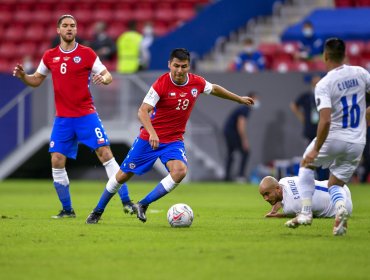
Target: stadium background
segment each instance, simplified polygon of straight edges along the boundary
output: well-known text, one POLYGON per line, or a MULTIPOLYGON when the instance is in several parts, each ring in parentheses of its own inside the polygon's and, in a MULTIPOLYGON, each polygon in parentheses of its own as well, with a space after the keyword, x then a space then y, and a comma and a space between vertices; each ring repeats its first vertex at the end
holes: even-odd
MULTIPOLYGON (((175 47, 186 47, 198 58, 196 72, 212 82, 220 84, 240 94, 245 94, 252 90, 257 91, 261 99, 261 108, 253 112, 248 128, 252 150, 248 171, 251 176, 255 171, 264 172, 262 166, 282 166, 282 173, 287 172, 287 168, 294 166, 296 157, 301 155, 305 146, 301 126, 289 109, 289 103, 309 87, 304 78, 313 71, 323 71, 323 64, 298 64, 291 59, 291 50, 296 46, 294 41, 299 39, 302 22, 309 18, 314 24, 318 33, 324 37, 337 36, 347 40, 349 48, 349 63, 358 64, 368 68, 370 59, 369 29, 370 1, 362 0, 355 1, 345 0, 337 1, 325 0, 307 1, 301 0, 279 1, 275 0, 253 1, 222 0, 218 1, 195 0, 177 1, 166 0, 159 3, 151 0, 134 1, 128 0, 123 1, 103 0, 96 1, 16 0, 1 0, 0 5, 0 30, 4 37, 0 43, 0 80, 2 85, 0 91, 0 125, 3 129, 3 142, 0 148, 0 178, 14 177, 41 178, 50 177, 50 161, 47 151, 48 139, 53 118, 53 101, 51 79, 37 89, 25 88, 21 82, 11 76, 14 64, 30 53, 36 66, 42 54, 49 46, 55 34, 55 21, 61 14, 72 13, 78 21, 78 34, 87 39, 91 37, 93 23, 98 20, 107 21, 109 34, 115 38, 124 31, 130 19, 138 20, 140 30, 147 20, 152 20, 157 37, 151 48, 152 58, 149 70, 132 75, 114 74, 114 83, 108 87, 92 87, 92 92, 100 115, 109 135, 116 158, 121 161, 138 132, 137 109, 150 85, 166 68, 169 51, 175 47), (265 72, 252 74, 230 72, 229 66, 234 55, 242 49, 242 39, 252 34, 269 61, 269 67, 265 72)), ((190 170, 187 180, 217 180, 222 178, 224 150, 221 128, 226 115, 236 105, 230 102, 223 102, 214 98, 202 97, 195 109, 188 127, 186 138, 190 170)), ((81 147, 77 161, 69 161, 67 169, 72 178, 105 178, 104 170, 97 161, 89 155, 90 151, 81 147)), ((140 179, 162 178, 163 168, 159 167, 140 179)), ((116 62, 107 63, 109 70, 114 71, 116 62)))

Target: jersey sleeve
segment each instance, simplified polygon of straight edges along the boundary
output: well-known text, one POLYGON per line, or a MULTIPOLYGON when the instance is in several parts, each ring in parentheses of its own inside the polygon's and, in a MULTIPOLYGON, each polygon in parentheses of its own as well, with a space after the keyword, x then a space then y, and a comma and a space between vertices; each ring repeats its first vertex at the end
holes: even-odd
POLYGON ((49 70, 45 64, 44 63, 43 58, 40 62, 40 63, 36 71, 37 72, 44 76, 47 76, 50 71, 49 70))
POLYGON ((205 87, 203 93, 204 93, 208 95, 210 95, 211 91, 212 93, 213 87, 211 83, 209 83, 206 79, 205 81, 205 87))
POLYGON ((96 58, 92 68, 92 73, 95 74, 99 74, 107 68, 102 64, 102 63, 99 57, 97 55, 96 58))
POLYGON ((150 105, 154 107, 157 103, 159 101, 160 97, 156 91, 153 87, 151 87, 145 97, 143 101, 143 103, 145 103, 150 105))
POLYGON ((319 111, 324 108, 330 108, 332 107, 331 100, 329 93, 329 88, 327 84, 319 82, 316 86, 315 89, 315 98, 317 109, 317 111, 319 111))

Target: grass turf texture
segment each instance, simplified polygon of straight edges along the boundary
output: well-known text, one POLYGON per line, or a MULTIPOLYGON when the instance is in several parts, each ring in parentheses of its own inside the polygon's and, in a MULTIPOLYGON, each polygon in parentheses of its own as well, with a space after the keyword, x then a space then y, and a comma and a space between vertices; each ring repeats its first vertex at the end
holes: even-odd
MULTIPOLYGON (((49 217, 56 214, 60 208, 55 191, 50 181, 26 181, 5 181, 0 183, 0 273, 2 279, 53 279, 128 279, 132 277, 136 279, 313 279, 370 279, 370 231, 369 210, 370 186, 350 185, 355 212, 349 222, 348 236, 340 237, 332 236, 333 219, 316 219, 311 227, 302 227, 294 230, 282 226, 287 219, 268 219, 264 217, 270 206, 260 197, 256 186, 218 183, 199 183, 183 184, 171 194, 151 205, 147 213, 148 221, 144 225, 134 216, 124 215, 119 199, 116 195, 107 208, 100 223, 96 225, 85 225, 85 219, 97 202, 106 182, 73 181, 71 186, 72 200, 78 218, 55 220, 49 217), (166 218, 167 210, 173 203, 188 203, 194 211, 194 222, 190 228, 170 228, 166 218)), ((136 201, 154 187, 155 183, 141 182, 132 182, 129 187, 132 198, 136 201)))

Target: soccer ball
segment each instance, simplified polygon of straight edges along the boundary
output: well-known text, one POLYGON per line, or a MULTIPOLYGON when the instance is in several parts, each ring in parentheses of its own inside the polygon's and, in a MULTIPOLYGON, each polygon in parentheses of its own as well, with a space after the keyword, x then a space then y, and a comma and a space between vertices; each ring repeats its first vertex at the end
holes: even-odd
POLYGON ((186 204, 180 203, 174 205, 170 207, 167 213, 167 217, 168 221, 172 228, 173 227, 190 227, 193 221, 193 212, 191 208, 186 204))

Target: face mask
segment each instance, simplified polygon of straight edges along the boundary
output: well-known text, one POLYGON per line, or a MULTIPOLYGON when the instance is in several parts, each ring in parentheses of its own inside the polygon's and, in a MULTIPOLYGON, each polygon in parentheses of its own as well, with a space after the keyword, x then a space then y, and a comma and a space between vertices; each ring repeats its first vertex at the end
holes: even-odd
POLYGON ((313 30, 310 28, 304 28, 303 31, 303 35, 306 37, 311 37, 313 34, 313 30))
POLYGON ((254 47, 252 46, 246 46, 244 49, 245 52, 249 54, 253 52, 254 51, 254 47))

